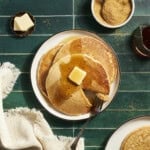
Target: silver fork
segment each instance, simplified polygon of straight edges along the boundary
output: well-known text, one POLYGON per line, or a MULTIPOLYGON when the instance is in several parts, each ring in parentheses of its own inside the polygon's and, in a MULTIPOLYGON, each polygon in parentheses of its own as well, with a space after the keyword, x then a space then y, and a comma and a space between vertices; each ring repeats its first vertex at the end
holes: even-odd
POLYGON ((77 136, 73 142, 71 146, 71 150, 76 150, 77 145, 79 140, 82 135, 84 130, 87 125, 96 115, 100 113, 103 105, 104 101, 100 100, 101 99, 96 98, 94 104, 94 105, 91 110, 91 116, 88 118, 79 132, 77 136))

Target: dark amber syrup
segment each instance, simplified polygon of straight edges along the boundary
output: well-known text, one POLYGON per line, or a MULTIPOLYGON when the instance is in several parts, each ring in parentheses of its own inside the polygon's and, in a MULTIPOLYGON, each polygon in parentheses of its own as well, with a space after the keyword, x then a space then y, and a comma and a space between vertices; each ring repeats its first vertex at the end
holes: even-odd
POLYGON ((142 33, 143 43, 145 47, 146 45, 146 48, 150 49, 150 27, 146 27, 142 29, 142 33))

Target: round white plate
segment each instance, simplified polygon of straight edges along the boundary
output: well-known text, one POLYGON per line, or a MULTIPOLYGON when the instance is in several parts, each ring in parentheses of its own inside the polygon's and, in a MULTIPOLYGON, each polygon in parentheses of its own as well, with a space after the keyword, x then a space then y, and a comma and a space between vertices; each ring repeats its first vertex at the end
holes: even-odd
MULTIPOLYGON (((61 42, 68 38, 75 36, 89 36, 94 37, 98 39, 102 40, 100 37, 92 33, 86 31, 76 30, 71 30, 69 31, 65 31, 57 34, 48 39, 47 41, 43 43, 37 52, 33 60, 31 67, 31 81, 34 92, 37 98, 42 105, 47 111, 56 116, 63 119, 70 120, 79 120, 88 118, 90 115, 90 113, 89 113, 82 115, 76 116, 72 116, 66 115, 60 112, 53 108, 53 106, 45 100, 45 99, 41 93, 38 87, 37 78, 37 73, 39 62, 42 56, 46 53, 51 49, 57 45, 61 42)), ((118 75, 116 80, 111 87, 110 92, 110 101, 105 103, 104 104, 102 108, 103 111, 109 104, 115 95, 117 91, 119 84, 120 76, 120 72, 118 71, 118 75)), ((119 64, 118 66, 118 70, 119 70, 119 64)), ((113 49, 112 50, 114 53, 113 49)), ((114 54, 115 56, 115 53, 114 54)))
POLYGON ((150 116, 144 116, 146 117, 142 117, 136 118, 125 123, 116 130, 112 135, 108 141, 107 146, 106 144, 105 150, 120 150, 121 145, 126 136, 137 129, 145 126, 150 126, 150 116))

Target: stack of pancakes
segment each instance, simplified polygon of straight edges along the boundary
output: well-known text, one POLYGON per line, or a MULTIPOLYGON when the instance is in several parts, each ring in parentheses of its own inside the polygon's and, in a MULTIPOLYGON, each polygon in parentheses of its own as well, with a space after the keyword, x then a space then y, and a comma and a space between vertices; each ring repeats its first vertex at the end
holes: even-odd
POLYGON ((51 49, 41 58, 38 69, 38 75, 37 77, 38 81, 38 85, 41 92, 54 108, 63 113, 69 115, 78 115, 88 113, 92 107, 93 95, 105 101, 109 100, 109 96, 111 84, 116 80, 118 64, 114 55, 111 48, 102 40, 98 39, 88 36, 80 36, 76 37, 72 37, 58 44, 58 45, 51 49), (75 66, 79 67, 87 73, 87 74, 81 85, 76 85, 67 78, 75 66))
POLYGON ((127 136, 123 141, 122 145, 121 146, 121 150, 150 150, 150 126, 146 126, 148 127, 143 127, 138 129, 135 131, 134 131, 127 136))

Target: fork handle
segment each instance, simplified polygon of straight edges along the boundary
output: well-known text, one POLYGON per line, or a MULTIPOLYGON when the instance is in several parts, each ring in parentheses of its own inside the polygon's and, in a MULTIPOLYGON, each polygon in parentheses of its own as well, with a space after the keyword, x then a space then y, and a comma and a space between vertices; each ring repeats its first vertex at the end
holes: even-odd
POLYGON ((101 100, 100 102, 98 99, 98 102, 96 106, 94 106, 94 110, 92 112, 92 116, 89 117, 84 124, 81 129, 77 136, 73 142, 71 146, 71 150, 76 150, 77 145, 80 138, 83 133, 84 130, 87 125, 88 124, 91 119, 92 121, 92 117, 93 118, 98 114, 100 113, 103 105, 103 101, 101 100))
POLYGON ((80 130, 80 131, 77 136, 73 142, 71 146, 71 150, 76 150, 77 145, 80 138, 83 133, 83 132, 85 128, 89 122, 93 117, 94 116, 92 116, 88 118, 80 130))

